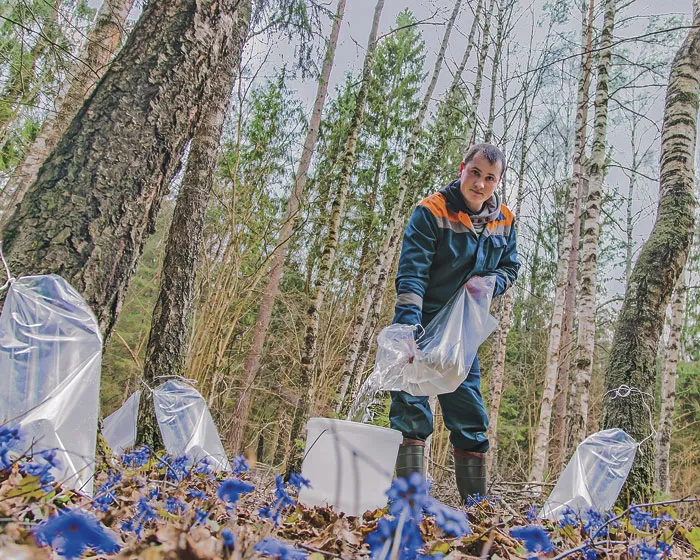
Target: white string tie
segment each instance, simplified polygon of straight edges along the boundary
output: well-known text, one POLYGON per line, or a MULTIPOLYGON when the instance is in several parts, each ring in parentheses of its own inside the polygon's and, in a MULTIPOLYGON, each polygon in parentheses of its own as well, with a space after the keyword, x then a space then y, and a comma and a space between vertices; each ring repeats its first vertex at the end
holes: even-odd
POLYGON ((604 396, 604 397, 613 392, 612 401, 619 397, 624 398, 630 397, 633 394, 640 394, 644 406, 647 410, 649 415, 649 421, 651 433, 641 441, 636 444, 640 446, 650 439, 656 437, 657 433, 653 421, 653 413, 644 396, 651 398, 652 404, 655 400, 653 395, 647 392, 644 392, 635 387, 631 387, 625 384, 622 384, 617 388, 607 391, 604 396))

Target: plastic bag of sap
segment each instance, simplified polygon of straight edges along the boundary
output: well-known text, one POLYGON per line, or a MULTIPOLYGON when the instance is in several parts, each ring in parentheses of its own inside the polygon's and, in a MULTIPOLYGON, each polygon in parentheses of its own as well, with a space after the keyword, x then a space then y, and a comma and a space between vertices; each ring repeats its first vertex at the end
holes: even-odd
POLYGON ((580 444, 558 480, 556 485, 539 513, 539 517, 556 521, 570 508, 581 517, 585 517, 590 507, 599 512, 604 512, 612 508, 618 497, 632 466, 638 445, 634 439, 621 429, 614 428, 592 434, 580 444))
POLYGON ((0 423, 10 422, 21 430, 31 453, 55 450, 57 463, 52 472, 55 480, 91 495, 97 427, 102 340, 98 324, 87 303, 64 279, 56 275, 22 277, 12 282, 0 318, 0 423))
POLYGON ((425 329, 423 336, 418 336, 417 346, 413 341, 416 326, 392 325, 384 329, 378 337, 378 348, 374 375, 378 376, 381 388, 387 390, 403 390, 415 396, 430 396, 452 392, 466 379, 479 347, 496 328, 498 324, 489 311, 495 285, 495 277, 474 277, 464 284, 440 311, 425 329))
POLYGON ((204 398, 193 386, 171 378, 163 383, 154 390, 153 395, 156 415, 166 451, 173 456, 186 455, 193 464, 205 460, 213 471, 230 471, 231 467, 221 442, 219 435, 204 398))
POLYGON ((114 454, 119 456, 123 453, 125 449, 134 446, 136 438, 138 410, 140 402, 141 391, 137 390, 129 397, 119 409, 104 419, 102 433, 106 442, 114 454))

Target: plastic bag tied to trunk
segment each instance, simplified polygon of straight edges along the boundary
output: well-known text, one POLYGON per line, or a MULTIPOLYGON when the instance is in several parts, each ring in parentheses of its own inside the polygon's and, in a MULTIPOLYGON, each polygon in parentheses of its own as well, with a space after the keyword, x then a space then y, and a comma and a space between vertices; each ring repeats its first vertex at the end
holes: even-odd
POLYGON ((52 473, 57 481, 91 495, 97 428, 102 340, 97 321, 83 298, 63 279, 56 275, 22 277, 12 282, 0 318, 0 422, 9 422, 22 430, 26 437, 25 447, 31 453, 55 450, 57 462, 52 473))
POLYGON ((154 390, 153 394, 156 416, 161 432, 166 451, 174 456, 186 455, 194 463, 206 460, 212 471, 230 471, 231 468, 217 430, 205 400, 195 388, 188 384, 172 379, 163 383, 154 390))
POLYGON ((104 419, 102 434, 107 444, 115 455, 121 455, 125 449, 134 446, 136 439, 138 410, 140 402, 141 391, 137 390, 131 395, 119 409, 104 419))
POLYGON ((632 467, 638 445, 634 439, 621 429, 613 428, 592 434, 580 444, 558 480, 556 485, 539 513, 539 517, 555 521, 559 519, 569 508, 580 517, 585 518, 590 508, 602 513, 612 508, 632 467))
POLYGON ((377 337, 378 346, 373 376, 380 389, 405 391, 415 396, 430 396, 452 392, 466 379, 479 347, 497 327, 497 322, 489 313, 495 282, 494 276, 474 277, 464 284, 432 320, 422 334, 420 326, 396 324, 384 328, 377 337))

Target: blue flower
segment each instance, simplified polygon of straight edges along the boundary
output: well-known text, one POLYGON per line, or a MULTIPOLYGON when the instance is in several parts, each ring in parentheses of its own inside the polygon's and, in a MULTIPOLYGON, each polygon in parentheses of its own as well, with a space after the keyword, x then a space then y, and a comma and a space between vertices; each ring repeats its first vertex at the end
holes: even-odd
POLYGON ((673 547, 672 545, 660 540, 657 540, 657 545, 663 556, 669 557, 671 553, 673 547))
POLYGON ((193 489, 189 489, 187 493, 188 496, 194 500, 206 500, 207 497, 205 492, 198 490, 193 489))
POLYGON ((239 475, 245 472, 249 471, 249 466, 244 456, 240 455, 233 458, 233 475, 239 475))
POLYGON ((212 474, 211 462, 208 457, 204 457, 199 460, 194 468, 194 472, 197 474, 212 474))
POLYGON ((55 450, 51 450, 47 452, 39 452, 34 454, 29 462, 23 462, 20 467, 20 471, 25 475, 38 477, 44 491, 48 493, 54 489, 50 483, 56 481, 51 470, 59 466, 59 463, 55 456, 55 450))
POLYGON ((151 456, 151 451, 149 447, 144 445, 126 452, 122 455, 121 460, 125 466, 137 469, 148 464, 151 456))
POLYGON ((428 489, 426 480, 421 474, 414 472, 407 478, 398 478, 393 481, 391 487, 387 492, 390 502, 389 509, 389 513, 395 516, 400 515, 403 509, 410 509, 410 517, 417 519, 419 522, 422 517, 423 506, 428 504, 431 499, 427 493, 428 489))
POLYGON ((94 507, 99 511, 106 512, 116 500, 115 489, 122 477, 121 473, 114 474, 110 474, 97 491, 97 495, 93 502, 94 507))
POLYGON ((280 475, 276 475, 275 480, 276 487, 274 495, 276 502, 275 504, 280 510, 288 506, 295 506, 296 504, 295 500, 287 493, 285 485, 283 479, 280 475))
POLYGON ((254 546, 254 550, 266 556, 273 556, 278 558, 281 560, 294 560, 308 558, 306 553, 276 539, 271 537, 268 537, 259 542, 254 546))
POLYGON ((249 493, 254 490, 254 486, 251 484, 236 478, 230 478, 221 482, 217 494, 218 498, 232 506, 236 504, 241 495, 249 493))
POLYGON ((11 466, 14 462, 9 455, 12 452, 17 452, 21 437, 20 439, 19 429, 15 428, 10 429, 6 426, 2 426, 0 429, 0 470, 4 470, 11 466))
POLYGON ((523 541, 524 546, 527 552, 532 553, 542 552, 547 553, 552 552, 554 549, 548 534, 541 526, 531 525, 526 526, 510 528, 510 535, 515 538, 523 541))
POLYGON ((274 522, 275 526, 279 525, 281 517, 281 512, 276 507, 272 506, 265 506, 258 509, 258 515, 262 518, 270 519, 274 522))
POLYGON ((289 477, 289 484, 298 489, 300 489, 303 487, 312 488, 309 480, 303 477, 297 473, 291 473, 289 477))
POLYGON ((566 506, 563 510, 560 517, 558 521, 558 526, 561 528, 567 527, 565 526, 577 527, 579 522, 576 513, 570 506, 566 506))
POLYGON ((221 536, 224 542, 224 546, 230 548, 234 548, 235 540, 234 535, 230 529, 226 528, 221 531, 221 536))
POLYGON ((60 513, 51 517, 37 527, 34 532, 39 544, 51 546, 57 553, 69 559, 79 558, 86 549, 91 548, 97 553, 110 554, 118 552, 120 548, 117 536, 106 528, 90 513, 78 509, 60 513))
POLYGON ((157 515, 154 509, 149 505, 148 500, 144 497, 140 497, 137 503, 135 518, 122 522, 121 527, 122 531, 129 532, 134 532, 140 538, 144 524, 157 518, 157 515))
POLYGON ((640 559, 641 560, 660 560, 663 555, 662 551, 644 542, 639 542, 636 546, 630 547, 629 551, 632 556, 640 559))
POLYGON ((535 523, 537 520, 537 507, 533 504, 528 507, 526 514, 526 518, 529 524, 530 523, 535 523))
POLYGON ((196 508, 195 513, 193 525, 198 525, 206 523, 209 517, 209 512, 205 510, 199 509, 201 508, 196 508))
POLYGON ((586 546, 582 551, 584 559, 587 560, 597 560, 598 555, 594 547, 590 546, 586 546))
POLYGON ((187 506, 180 500, 174 497, 168 497, 165 502, 163 508, 169 513, 174 515, 178 515, 184 512, 187 506))
POLYGON ((466 514, 462 511, 450 507, 442 503, 438 499, 431 498, 429 502, 424 507, 426 513, 433 515, 437 524, 445 533, 454 537, 461 537, 472 533, 471 532, 466 514))
MULTIPOLYGON (((607 520, 605 515, 602 514, 594 508, 588 508, 583 515, 584 522, 583 523, 583 528, 589 537, 599 533, 599 529, 606 525, 607 520)), ((608 531, 603 534, 607 535, 608 531)))
POLYGON ((161 493, 160 489, 156 486, 151 486, 153 487, 150 487, 148 492, 148 496, 150 500, 158 500, 160 497, 161 493))
MULTIPOLYGON (((370 546, 371 559, 388 558, 387 553, 391 548, 401 517, 401 516, 390 519, 384 517, 379 519, 375 531, 367 535, 365 542, 370 546)), ((410 509, 405 509, 403 514, 405 518, 404 523, 402 527, 399 546, 399 558, 406 560, 416 558, 418 551, 423 545, 422 537, 417 522, 410 518, 406 517, 410 509)))

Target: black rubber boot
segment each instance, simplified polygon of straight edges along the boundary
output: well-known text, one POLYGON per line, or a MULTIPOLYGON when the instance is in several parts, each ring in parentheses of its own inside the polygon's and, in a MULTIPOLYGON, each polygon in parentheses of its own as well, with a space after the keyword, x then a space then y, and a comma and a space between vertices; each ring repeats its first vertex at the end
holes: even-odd
POLYGON ((417 472, 423 475, 424 457, 424 443, 417 440, 408 440, 403 443, 399 449, 396 464, 396 478, 408 478, 412 472, 417 472))
POLYGON ((475 494, 482 496, 486 495, 487 488, 486 467, 486 453, 467 452, 453 448, 454 455, 456 484, 463 503, 469 497, 475 494))

